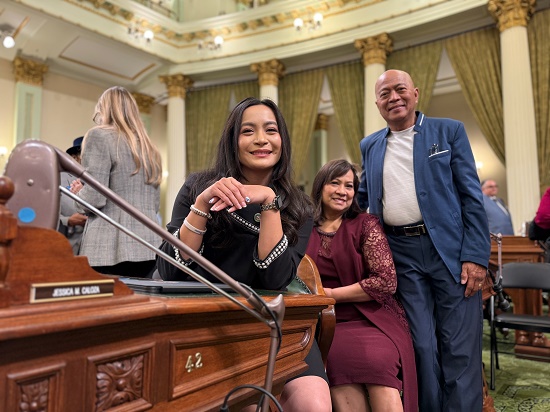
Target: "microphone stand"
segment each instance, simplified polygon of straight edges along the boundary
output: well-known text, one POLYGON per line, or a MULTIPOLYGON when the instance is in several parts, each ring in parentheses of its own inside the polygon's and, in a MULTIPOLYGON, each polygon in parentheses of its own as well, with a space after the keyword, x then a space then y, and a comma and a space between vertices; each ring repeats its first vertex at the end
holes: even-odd
MULTIPOLYGON (((497 272, 493 286, 493 290, 494 290, 498 299, 499 304, 499 308, 504 311, 509 310, 510 304, 503 294, 502 281, 502 234, 500 233, 496 234, 490 233, 491 239, 497 243, 497 272)), ((491 302, 491 320, 494 316, 494 296, 491 302)))
MULTIPOLYGON (((44 168, 54 168, 69 172, 81 179, 98 192, 107 198, 174 247, 182 251, 219 280, 230 287, 237 293, 245 298, 251 309, 211 283, 198 274, 178 262, 168 255, 148 243, 89 204, 85 205, 107 221, 149 248, 164 259, 181 269, 198 281, 231 300, 253 316, 270 327, 270 346, 265 376, 264 389, 271 394, 276 357, 282 336, 280 332, 285 309, 282 293, 268 303, 258 295, 249 287, 238 282, 212 263, 174 236, 111 190, 103 185, 94 178, 78 163, 67 154, 55 147, 43 142, 28 140, 20 144, 18 152, 23 154, 19 157, 14 157, 13 161, 17 162, 17 159, 26 159, 25 152, 32 155, 33 159, 44 159, 44 168), (50 164, 49 160, 52 159, 52 150, 57 157, 57 164, 50 164)), ((83 201, 65 188, 60 186, 61 192, 82 203, 83 201)), ((269 398, 264 396, 261 407, 261 411, 269 412, 269 398)))

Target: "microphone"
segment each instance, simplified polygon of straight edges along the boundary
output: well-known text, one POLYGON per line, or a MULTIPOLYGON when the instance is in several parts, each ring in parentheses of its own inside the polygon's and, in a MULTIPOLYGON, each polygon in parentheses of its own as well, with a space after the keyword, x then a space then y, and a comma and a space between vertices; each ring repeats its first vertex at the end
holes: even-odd
MULTIPOLYGON (((84 168, 65 152, 44 142, 35 140, 25 140, 13 149, 5 169, 5 174, 13 181, 15 188, 14 194, 7 203, 7 207, 17 216, 20 224, 56 230, 59 219, 59 190, 88 208, 152 250, 161 257, 187 273, 198 281, 231 300, 253 316, 271 328, 270 336, 271 340, 266 370, 264 389, 271 393, 276 358, 282 338, 281 328, 285 308, 282 293, 268 303, 248 286, 238 282, 179 239, 173 236, 139 210, 110 189, 104 186, 89 174, 84 168), (183 251, 202 267, 245 299, 253 307, 251 309, 198 274, 148 243, 60 185, 60 170, 67 171, 79 178, 170 244, 183 251)), ((262 410, 268 411, 269 401, 267 397, 262 403, 262 410)))
POLYGON ((499 308, 503 311, 508 311, 510 308, 510 304, 508 300, 504 297, 502 285, 502 278, 501 278, 493 285, 493 289, 496 293, 499 308))

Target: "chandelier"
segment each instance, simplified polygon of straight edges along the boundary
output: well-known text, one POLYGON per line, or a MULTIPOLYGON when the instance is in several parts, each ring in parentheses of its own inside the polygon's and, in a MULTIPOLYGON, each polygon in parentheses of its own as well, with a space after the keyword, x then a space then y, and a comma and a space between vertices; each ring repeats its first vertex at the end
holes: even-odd
POLYGON ((310 32, 321 28, 323 19, 323 15, 319 12, 318 12, 304 21, 302 18, 296 18, 294 21, 294 26, 297 31, 300 32, 303 30, 306 30, 310 32))

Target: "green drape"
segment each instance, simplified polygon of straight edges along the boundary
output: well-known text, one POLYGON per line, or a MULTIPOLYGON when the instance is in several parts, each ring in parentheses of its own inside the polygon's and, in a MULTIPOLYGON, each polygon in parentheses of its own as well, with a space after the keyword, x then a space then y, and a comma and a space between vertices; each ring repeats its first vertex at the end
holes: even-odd
POLYGON ((359 146, 359 142, 364 136, 363 126, 364 122, 364 71, 362 63, 359 61, 342 64, 331 66, 326 68, 326 74, 328 78, 334 110, 338 126, 349 156, 352 162, 359 164, 361 163, 361 156, 359 146))
POLYGON ((541 195, 550 184, 550 81, 550 8, 535 14, 528 26, 528 34, 530 54, 534 101, 535 114, 537 138, 537 146, 541 195))
POLYGON ((411 75, 415 85, 419 90, 419 100, 417 109, 425 113, 429 105, 432 95, 439 67, 443 46, 442 41, 437 41, 397 51, 390 54, 387 60, 386 69, 392 69, 403 70, 411 75))
POLYGON ((194 90, 189 93, 186 98, 186 125, 187 173, 199 171, 203 170, 211 166, 225 121, 228 115, 230 99, 233 85, 222 85, 198 90, 194 90))
POLYGON ((259 97, 259 87, 257 79, 252 81, 242 82, 233 84, 232 86, 235 99, 235 103, 239 103, 242 100, 248 97, 259 97))
POLYGON ((287 124, 291 138, 292 156, 292 166, 298 177, 307 159, 309 147, 313 133, 317 116, 324 73, 322 69, 307 71, 287 75, 280 81, 279 88, 279 106, 287 124))
POLYGON ((505 155, 501 71, 500 48, 500 37, 497 28, 488 28, 467 33, 445 40, 445 47, 468 105, 480 128, 497 157, 505 164, 505 155))

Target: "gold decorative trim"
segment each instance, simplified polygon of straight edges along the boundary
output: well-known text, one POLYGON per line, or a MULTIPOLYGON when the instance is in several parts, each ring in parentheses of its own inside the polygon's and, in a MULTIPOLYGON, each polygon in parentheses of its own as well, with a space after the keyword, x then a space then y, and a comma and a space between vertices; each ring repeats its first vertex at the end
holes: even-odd
POLYGON ((511 27, 520 26, 526 27, 531 17, 535 11, 536 0, 490 0, 488 4, 488 10, 497 22, 497 27, 501 33, 511 27))
POLYGON ((355 48, 362 54, 363 65, 366 66, 377 63, 386 64, 387 57, 393 50, 393 40, 387 33, 383 33, 376 36, 369 37, 364 39, 357 39, 354 43, 355 48))
POLYGON ((250 69, 253 73, 258 73, 258 79, 260 86, 265 86, 269 85, 278 86, 279 80, 284 75, 285 67, 282 62, 276 59, 271 59, 271 60, 263 62, 251 64, 250 69))
POLYGON ((140 112, 146 114, 150 114, 151 112, 151 108, 154 106, 155 102, 155 98, 152 96, 141 93, 135 92, 133 92, 132 95, 136 101, 137 104, 140 112))
POLYGON ((317 116, 315 127, 315 130, 322 130, 327 131, 328 129, 329 116, 325 114, 321 113, 317 116))
POLYGON ((193 87, 194 81, 189 77, 182 74, 175 74, 171 75, 159 76, 159 80, 166 85, 169 97, 179 97, 185 100, 187 88, 193 87))
POLYGON ((42 86, 44 76, 48 71, 49 67, 45 63, 39 62, 35 60, 30 59, 26 59, 18 56, 14 59, 13 64, 15 78, 16 82, 20 81, 26 83, 37 86, 42 86))
POLYGON ((275 26, 279 29, 291 27, 295 18, 300 17, 305 18, 317 12, 322 12, 326 18, 379 3, 386 0, 326 0, 315 5, 302 9, 297 9, 286 12, 279 12, 273 15, 268 15, 244 22, 240 22, 231 27, 227 26, 215 29, 207 29, 198 31, 181 33, 137 17, 130 11, 117 6, 107 0, 64 0, 67 2, 93 12, 95 11, 83 3, 89 3, 96 9, 95 13, 121 24, 133 23, 140 32, 150 29, 155 33, 155 42, 162 36, 167 40, 178 42, 194 42, 212 36, 221 35, 226 37, 233 34, 266 29, 275 26), (338 10, 352 3, 357 3, 344 10, 338 10), (121 17, 124 21, 120 22, 121 17))

